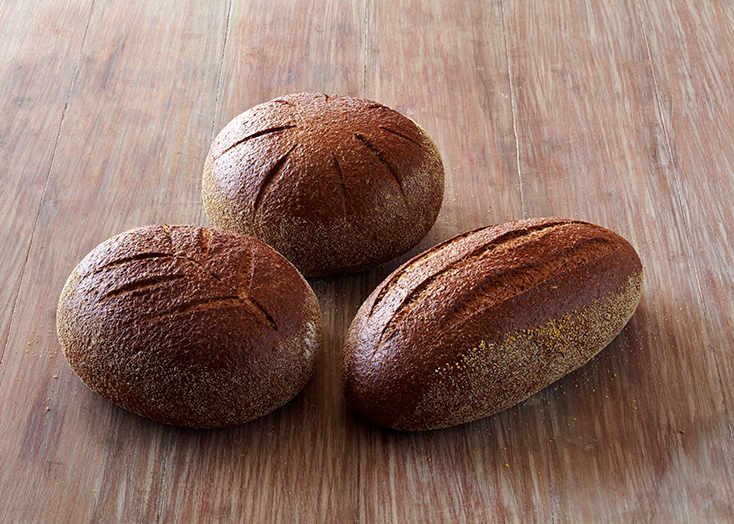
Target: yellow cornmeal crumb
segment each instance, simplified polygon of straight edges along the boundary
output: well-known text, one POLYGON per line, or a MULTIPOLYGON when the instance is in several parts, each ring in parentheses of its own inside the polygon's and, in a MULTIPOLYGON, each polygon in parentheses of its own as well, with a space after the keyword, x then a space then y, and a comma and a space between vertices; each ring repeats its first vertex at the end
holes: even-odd
POLYGON ((483 341, 459 354, 457 360, 434 368, 435 383, 423 398, 415 413, 448 412, 459 422, 466 421, 470 413, 480 418, 514 405, 584 364, 612 341, 633 314, 640 296, 643 277, 641 273, 632 276, 620 292, 606 295, 584 308, 577 309, 558 319, 552 319, 537 328, 518 331, 509 335, 499 344, 483 341))

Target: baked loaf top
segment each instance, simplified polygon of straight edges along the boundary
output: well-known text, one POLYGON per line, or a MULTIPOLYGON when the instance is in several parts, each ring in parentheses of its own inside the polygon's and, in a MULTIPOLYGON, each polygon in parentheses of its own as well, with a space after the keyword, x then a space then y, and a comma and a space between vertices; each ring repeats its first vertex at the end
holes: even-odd
POLYGON ((407 430, 436 429, 479 419, 516 404, 585 363, 612 340, 632 316, 641 295, 643 275, 641 262, 632 246, 620 236, 602 227, 574 220, 551 218, 525 220, 474 230, 449 240, 406 262, 377 287, 361 307, 350 328, 344 351, 344 384, 347 403, 354 411, 376 424, 407 430))
POLYGON ((205 162, 202 187, 204 209, 213 225, 259 238, 284 255, 306 276, 344 274, 364 270, 390 260, 414 247, 430 230, 440 210, 444 186, 444 170, 438 150, 428 134, 410 119, 379 103, 357 98, 302 93, 285 96, 253 107, 232 120, 215 139, 205 162))
POLYGON ((127 231, 100 244, 82 260, 69 277, 61 294, 57 314, 58 336, 69 364, 82 381, 101 395, 127 409, 162 423, 198 428, 236 425, 270 412, 295 396, 311 376, 320 345, 323 322, 315 295, 298 271, 283 257, 258 240, 230 232, 192 226, 153 225, 127 231))

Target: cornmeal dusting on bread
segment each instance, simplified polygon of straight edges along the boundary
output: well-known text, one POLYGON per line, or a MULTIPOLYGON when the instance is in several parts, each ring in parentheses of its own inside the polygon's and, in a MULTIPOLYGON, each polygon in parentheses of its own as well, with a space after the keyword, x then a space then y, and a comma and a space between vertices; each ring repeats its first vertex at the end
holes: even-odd
POLYGON ((462 353, 456 361, 436 368, 433 387, 427 391, 414 413, 413 420, 430 420, 440 418, 435 414, 440 413, 441 423, 434 427, 449 426, 490 415, 520 402, 584 364, 610 343, 631 317, 641 296, 643 277, 641 272, 632 276, 618 293, 610 293, 587 306, 564 315, 559 319, 553 319, 534 329, 524 329, 506 336, 501 344, 488 343, 484 341, 462 353))
POLYGON ((472 290, 461 299, 459 293, 453 298, 452 313, 444 317, 436 332, 437 336, 446 331, 473 311, 482 309, 529 290, 552 275, 571 271, 576 267, 604 257, 619 248, 614 242, 604 238, 583 238, 567 245, 559 245, 547 239, 577 226, 572 222, 549 223, 524 230, 511 232, 474 243, 471 250, 456 249, 454 245, 462 242, 465 237, 459 237, 437 248, 428 256, 422 256, 416 261, 412 261, 393 276, 391 283, 383 288, 372 307, 373 313, 381 301, 386 301, 386 306, 390 308, 390 319, 383 329, 382 340, 388 339, 407 315, 414 311, 421 302, 431 302, 433 297, 450 281, 460 291, 462 282, 472 286, 472 290), (423 272, 417 272, 420 281, 411 284, 410 293, 399 294, 400 302, 389 296, 389 289, 406 289, 406 285, 398 286, 418 263, 428 266, 432 263, 431 259, 443 259, 427 277, 423 272), (544 256, 516 256, 534 245, 551 244, 544 249, 544 256), (469 277, 480 274, 481 282, 473 282, 469 277))
POLYGON ((480 418, 517 403, 586 362, 612 340, 634 312, 642 291, 642 265, 633 247, 616 233, 590 223, 560 218, 522 220, 479 229, 454 237, 405 263, 379 285, 361 307, 350 328, 345 347, 345 395, 349 406, 366 418, 378 424, 405 430, 421 430, 450 426, 480 418))

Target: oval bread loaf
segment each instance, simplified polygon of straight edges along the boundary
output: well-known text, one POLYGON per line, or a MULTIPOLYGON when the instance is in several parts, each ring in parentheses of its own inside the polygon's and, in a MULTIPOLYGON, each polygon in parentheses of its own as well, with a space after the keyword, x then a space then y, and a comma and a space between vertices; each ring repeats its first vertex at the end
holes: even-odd
POLYGON ((240 424, 270 412, 293 398, 311 377, 322 337, 322 319, 316 296, 298 271, 283 257, 258 240, 230 232, 192 226, 153 225, 127 231, 100 244, 82 260, 69 277, 60 297, 57 312, 57 335, 71 368, 89 388, 124 408, 162 423, 195 428, 208 428, 240 424))
POLYGON ((348 406, 370 422, 402 430, 425 430, 451 426, 482 418, 518 403, 588 361, 614 338, 630 319, 640 299, 643 280, 642 265, 633 247, 620 236, 599 226, 573 220, 550 218, 517 221, 479 229, 453 238, 412 259, 389 276, 364 302, 350 328, 344 351, 344 389, 348 406))
POLYGON ((214 140, 204 166, 202 190, 204 208, 212 225, 259 238, 285 256, 307 277, 344 274, 365 270, 390 260, 410 250, 427 234, 436 220, 443 199, 444 171, 438 150, 428 134, 410 119, 384 105, 359 98, 302 93, 285 96, 253 107, 232 120, 214 140))

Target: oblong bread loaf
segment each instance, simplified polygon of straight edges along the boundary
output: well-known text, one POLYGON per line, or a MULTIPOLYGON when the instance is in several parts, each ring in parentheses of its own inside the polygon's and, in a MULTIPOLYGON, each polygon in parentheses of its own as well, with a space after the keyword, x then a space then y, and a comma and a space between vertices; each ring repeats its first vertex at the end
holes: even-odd
POLYGON ((453 426, 490 415, 518 403, 590 360, 615 337, 633 315, 641 295, 644 272, 639 258, 632 246, 620 236, 594 224, 559 218, 522 220, 475 230, 450 239, 407 262, 380 284, 363 304, 350 327, 344 351, 344 391, 348 405, 361 416, 377 424, 403 430, 422 430, 453 426))

